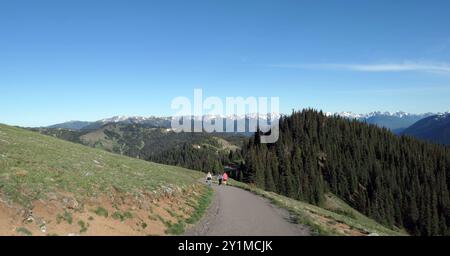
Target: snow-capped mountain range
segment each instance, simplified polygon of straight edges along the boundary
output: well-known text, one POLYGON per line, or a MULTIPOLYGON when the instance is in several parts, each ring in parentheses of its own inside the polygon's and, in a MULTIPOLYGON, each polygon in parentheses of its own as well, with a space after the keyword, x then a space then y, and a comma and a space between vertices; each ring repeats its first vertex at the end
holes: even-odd
POLYGON ((415 114, 402 111, 392 112, 385 111, 387 112, 378 111, 374 111, 376 112, 372 112, 365 114, 359 114, 351 112, 341 112, 333 114, 329 112, 325 113, 329 116, 337 115, 342 117, 354 119, 367 119, 372 117, 381 116, 395 117, 399 118, 412 117, 422 117, 422 118, 433 115, 437 115, 435 113, 427 112, 429 113, 415 114))
POLYGON ((158 120, 171 120, 171 117, 162 117, 152 116, 148 117, 140 116, 115 116, 113 117, 99 120, 98 122, 107 123, 119 123, 123 122, 136 123, 141 123, 149 121, 158 120))
POLYGON ((450 115, 450 111, 449 111, 442 113, 438 113, 435 118, 435 120, 443 119, 444 118, 448 118, 450 115))
POLYGON ((441 113, 430 113, 432 112, 418 114, 410 113, 402 111, 392 112, 387 112, 378 111, 365 114, 357 114, 350 112, 343 112, 332 114, 327 114, 332 115, 340 116, 345 118, 354 119, 365 122, 370 124, 374 124, 378 126, 387 128, 395 133, 399 134, 403 132, 404 130, 420 120, 432 116, 436 115, 441 113))
POLYGON ((450 145, 450 111, 448 112, 439 114, 422 119, 409 127, 405 130, 402 134, 408 135, 435 143, 440 144, 450 145))
MULTIPOLYGON (((377 111, 364 114, 359 114, 351 112, 325 113, 328 116, 338 116, 350 119, 354 119, 387 128, 397 133, 401 133, 402 131, 418 121, 427 117, 434 116, 443 116, 450 113, 450 112, 440 113, 431 113, 414 114, 401 111, 393 112, 388 112, 377 111)), ((140 124, 165 128, 170 128, 172 117, 168 116, 151 116, 147 117, 141 116, 114 116, 114 117, 102 119, 94 122, 76 121, 72 121, 60 124, 49 126, 51 128, 61 128, 77 130, 86 129, 96 129, 106 124, 114 123, 135 124, 140 124)), ((275 113, 252 113, 254 114, 236 115, 231 115, 227 116, 221 115, 215 115, 193 116, 192 121, 210 120, 216 118, 233 119, 239 121, 239 120, 270 119, 278 119, 283 114, 275 113)))
MULTIPOLYGON (((77 130, 92 130, 97 129, 107 124, 117 123, 124 124, 138 124, 156 127, 167 128, 171 128, 171 122, 173 117, 167 116, 163 117, 153 116, 146 117, 142 116, 114 116, 114 117, 102 119, 97 121, 92 122, 78 121, 71 121, 59 124, 52 125, 47 128, 59 128, 77 130)), ((226 116, 222 115, 211 115, 195 116, 191 116, 191 120, 198 122, 204 120, 211 120, 216 118, 220 118, 226 120, 236 120, 236 121, 261 119, 272 120, 280 118, 281 114, 277 113, 253 113, 255 114, 234 115, 230 115, 226 116)))

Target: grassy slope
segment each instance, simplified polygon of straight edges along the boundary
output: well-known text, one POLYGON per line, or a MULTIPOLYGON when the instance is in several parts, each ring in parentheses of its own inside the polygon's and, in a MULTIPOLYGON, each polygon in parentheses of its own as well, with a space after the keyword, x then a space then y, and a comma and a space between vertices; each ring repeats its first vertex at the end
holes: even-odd
MULTIPOLYGON (((83 144, 102 149, 105 149, 109 151, 113 151, 114 147, 116 147, 120 146, 117 142, 112 140, 108 140, 106 135, 104 132, 106 128, 100 128, 100 129, 90 132, 81 136, 80 140, 83 144)), ((112 129, 117 132, 118 132, 117 129, 112 129)))
POLYGON ((138 160, 75 144, 21 129, 0 125, 0 190, 4 196, 21 204, 26 204, 36 199, 45 197, 46 192, 56 192, 61 190, 73 193, 80 196, 91 196, 98 192, 106 191, 112 187, 122 192, 139 193, 143 190, 152 191, 160 189, 164 186, 183 186, 192 184, 202 176, 200 172, 138 160))
POLYGON ((382 225, 360 213, 332 194, 328 194, 323 208, 289 198, 270 192, 265 191, 249 185, 232 180, 230 184, 250 191, 269 199, 275 204, 290 211, 296 218, 299 223, 307 225, 311 227, 314 233, 321 235, 367 235, 375 233, 379 235, 390 236, 406 235, 404 231, 390 229, 382 225))
POLYGON ((166 234, 178 233, 183 226, 202 212, 204 207, 202 200, 210 194, 203 186, 196 185, 203 173, 178 167, 163 165, 122 156, 58 139, 22 129, 0 124, 0 211, 1 221, 0 234, 11 234, 10 230, 16 226, 16 234, 37 234, 46 235, 45 231, 40 232, 40 228, 46 226, 48 235, 52 231, 58 234, 79 233, 94 235, 101 234, 142 234, 164 234, 164 225, 166 234), (30 216, 34 217, 31 223, 23 222, 30 216), (77 202, 74 208, 70 206, 72 202, 77 202), (99 214, 100 210, 110 214, 99 214))

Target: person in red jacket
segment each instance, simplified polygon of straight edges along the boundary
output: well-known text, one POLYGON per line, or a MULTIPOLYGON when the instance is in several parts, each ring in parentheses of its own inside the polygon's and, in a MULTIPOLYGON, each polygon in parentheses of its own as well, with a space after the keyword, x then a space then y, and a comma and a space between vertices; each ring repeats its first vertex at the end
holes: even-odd
POLYGON ((226 172, 224 172, 223 177, 223 181, 224 185, 227 185, 228 176, 226 172))

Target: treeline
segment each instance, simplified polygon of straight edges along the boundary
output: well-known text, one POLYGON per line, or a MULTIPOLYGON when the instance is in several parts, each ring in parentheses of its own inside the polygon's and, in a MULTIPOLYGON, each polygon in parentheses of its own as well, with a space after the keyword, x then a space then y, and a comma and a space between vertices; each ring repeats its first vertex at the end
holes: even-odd
POLYGON ((161 128, 151 128, 141 125, 132 124, 134 125, 111 124, 102 128, 107 140, 111 141, 114 146, 112 151, 121 154, 142 159, 149 159, 164 152, 177 148, 178 146, 186 143, 194 145, 195 144, 206 144, 218 147, 219 146, 217 141, 207 134, 199 133, 179 133, 169 132, 161 128))
MULTIPOLYGON (((167 132, 163 129, 155 128, 150 128, 140 125, 110 125, 110 129, 103 129, 107 139, 114 142, 113 152, 154 162, 182 167, 206 172, 210 171, 216 173, 220 172, 224 170, 224 165, 229 162, 229 150, 223 150, 217 139, 210 134, 204 133, 182 133, 167 132)), ((241 137, 235 136, 226 137, 228 142, 234 139, 237 143, 241 137)), ((213 135, 225 137, 226 136, 218 133, 213 135)))
POLYGON ((149 157, 149 161, 178 166, 190 169, 199 170, 199 171, 216 173, 223 172, 224 166, 228 161, 229 154, 226 153, 226 151, 218 151, 211 147, 206 145, 201 146, 199 145, 194 145, 190 143, 184 143, 182 146, 176 147, 153 156, 149 157))
POLYGON ((274 144, 259 144, 260 134, 258 133, 245 144, 241 152, 245 159, 244 180, 255 183, 258 187, 297 199, 319 205, 323 202, 325 193, 332 192, 366 215, 388 226, 404 227, 413 235, 450 235, 450 198, 449 194, 450 178, 450 148, 419 141, 409 137, 398 137, 387 130, 371 125, 338 117, 327 117, 320 112, 312 110, 305 110, 301 112, 294 112, 290 117, 282 117, 280 121, 280 140, 274 144))
POLYGON ((42 134, 55 137, 63 140, 70 141, 76 143, 82 144, 82 142, 80 138, 84 133, 83 133, 79 131, 75 131, 67 129, 55 128, 27 128, 32 131, 41 133, 42 134))

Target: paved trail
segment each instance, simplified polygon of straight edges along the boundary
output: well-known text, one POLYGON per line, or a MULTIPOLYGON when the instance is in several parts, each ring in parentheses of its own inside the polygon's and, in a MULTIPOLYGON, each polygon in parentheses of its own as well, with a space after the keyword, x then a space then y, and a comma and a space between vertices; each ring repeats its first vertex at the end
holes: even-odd
POLYGON ((211 206, 203 219, 193 227, 187 230, 186 235, 225 236, 303 236, 310 235, 309 229, 304 226, 296 224, 290 222, 288 212, 271 205, 269 201, 250 192, 237 188, 229 186, 222 186, 212 185, 215 191, 214 200, 211 206))

